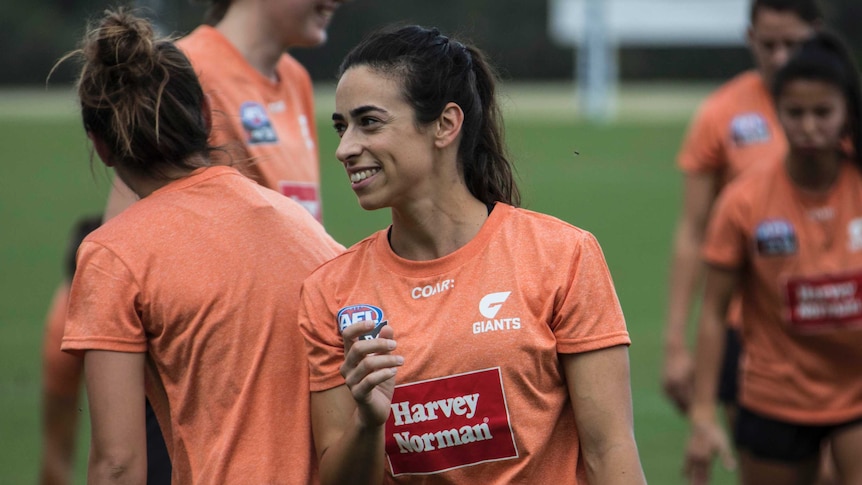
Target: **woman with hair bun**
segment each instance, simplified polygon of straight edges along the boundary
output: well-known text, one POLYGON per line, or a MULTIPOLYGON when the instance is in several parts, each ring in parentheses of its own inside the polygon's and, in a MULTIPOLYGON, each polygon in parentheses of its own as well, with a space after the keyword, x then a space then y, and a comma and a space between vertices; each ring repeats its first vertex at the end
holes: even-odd
POLYGON ((88 483, 142 483, 147 479, 143 396, 150 400, 164 432, 173 467, 172 482, 182 484, 242 483, 308 483, 317 480, 311 436, 306 362, 302 359, 302 338, 295 323, 301 280, 341 249, 301 205, 248 179, 232 167, 212 163, 209 141, 211 116, 208 101, 186 56, 170 40, 155 38, 150 24, 122 9, 109 12, 87 33, 77 54, 84 60, 77 86, 84 126, 98 156, 141 200, 91 233, 79 247, 77 271, 73 280, 63 350, 83 354, 92 430, 88 483))
POLYGON ((505 146, 495 93, 496 77, 481 51, 429 29, 413 26, 374 34, 350 52, 341 65, 332 122, 341 139, 336 154, 362 207, 368 210, 389 208, 392 226, 369 237, 315 271, 303 286, 300 320, 310 358, 313 426, 323 483, 548 483, 645 484, 634 439, 628 356, 629 336, 602 251, 592 235, 555 218, 518 208, 519 194, 505 146))

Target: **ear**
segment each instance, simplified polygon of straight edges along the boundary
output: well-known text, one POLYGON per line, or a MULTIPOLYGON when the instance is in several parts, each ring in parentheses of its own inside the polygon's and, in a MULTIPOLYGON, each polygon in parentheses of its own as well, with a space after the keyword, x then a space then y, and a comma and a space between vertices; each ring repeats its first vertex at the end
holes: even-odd
POLYGON ((459 105, 450 101, 444 108, 436 122, 435 145, 438 148, 444 148, 456 142, 463 126, 464 114, 459 105))
POLYGON ((754 44, 754 29, 752 25, 749 25, 746 31, 746 42, 748 47, 751 48, 754 44))
POLYGON ((210 134, 212 127, 212 113, 210 97, 208 94, 204 93, 204 97, 202 101, 201 110, 206 132, 210 134))
POLYGON ((111 167, 115 165, 112 154, 103 138, 100 137, 92 132, 86 132, 91 141, 95 150, 102 161, 106 166, 111 167))

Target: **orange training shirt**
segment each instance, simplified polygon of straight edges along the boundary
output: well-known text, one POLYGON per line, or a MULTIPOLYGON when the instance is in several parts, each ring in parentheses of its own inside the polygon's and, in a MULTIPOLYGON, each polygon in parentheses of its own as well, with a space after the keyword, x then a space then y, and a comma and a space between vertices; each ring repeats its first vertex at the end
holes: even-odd
POLYGON ((321 222, 322 216, 319 164, 312 84, 306 69, 288 54, 283 54, 276 67, 277 80, 270 80, 251 66, 228 40, 212 26, 201 26, 177 43, 190 59, 211 102, 213 124, 211 144, 225 148, 235 166, 252 179, 299 202, 321 222))
POLYGON ((555 218, 498 203, 478 233, 468 244, 445 257, 430 261, 409 261, 396 256, 389 247, 386 229, 376 233, 318 269, 303 285, 300 323, 308 345, 312 392, 345 385, 339 369, 344 357, 340 328, 362 320, 387 321, 394 329, 398 350, 406 362, 398 370, 390 415, 386 427, 387 483, 584 483, 577 430, 559 355, 584 352, 630 343, 623 316, 600 246, 592 235, 555 218))
POLYGON ((751 167, 764 160, 770 160, 785 156, 787 149, 787 142, 777 118, 771 96, 761 76, 755 71, 747 71, 733 78, 718 89, 703 102, 690 125, 684 142, 678 156, 678 165, 685 172, 717 172, 723 185, 751 167))
POLYGON ((79 248, 77 271, 73 281, 63 349, 80 351, 93 349, 147 354, 146 379, 147 393, 161 425, 173 466, 172 482, 184 484, 245 483, 307 484, 316 480, 316 462, 311 435, 308 376, 303 339, 296 322, 301 282, 314 268, 344 249, 324 233, 322 226, 294 202, 249 180, 231 167, 220 166, 196 170, 192 175, 168 184, 139 201, 89 235, 79 248))
POLYGON ((827 193, 816 196, 802 191, 792 183, 782 163, 765 165, 763 172, 736 181, 721 195, 708 231, 703 255, 711 265, 735 268, 741 271, 739 284, 742 292, 744 349, 741 361, 740 403, 756 412, 790 422, 815 425, 840 423, 862 417, 862 292, 862 175, 852 163, 845 162, 836 183, 827 193))

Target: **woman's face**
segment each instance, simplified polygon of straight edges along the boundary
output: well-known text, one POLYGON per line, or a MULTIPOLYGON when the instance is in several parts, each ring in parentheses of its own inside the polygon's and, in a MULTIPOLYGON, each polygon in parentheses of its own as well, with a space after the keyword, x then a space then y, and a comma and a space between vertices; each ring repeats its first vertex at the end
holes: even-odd
POLYGON ((797 47, 815 32, 815 26, 808 23, 791 11, 782 11, 764 7, 760 7, 748 32, 748 43, 758 70, 768 86, 770 85, 776 71, 784 65, 797 47))
POLYGON ((416 125, 413 109, 404 98, 400 81, 390 76, 385 76, 365 66, 357 66, 346 70, 338 84, 335 97, 334 127, 341 140, 335 154, 346 168, 350 184, 364 209, 371 210, 386 207, 400 207, 434 194, 434 141, 431 129, 423 129, 416 125))
POLYGON ((787 137, 792 152, 808 157, 824 153, 835 152, 839 149, 847 123, 847 102, 840 88, 833 84, 818 80, 796 79, 788 82, 781 91, 777 101, 778 115, 787 137))
POLYGON ((267 8, 265 12, 267 16, 273 23, 274 30, 285 47, 312 47, 320 45, 326 42, 329 23, 335 11, 345 0, 264 0, 267 8))

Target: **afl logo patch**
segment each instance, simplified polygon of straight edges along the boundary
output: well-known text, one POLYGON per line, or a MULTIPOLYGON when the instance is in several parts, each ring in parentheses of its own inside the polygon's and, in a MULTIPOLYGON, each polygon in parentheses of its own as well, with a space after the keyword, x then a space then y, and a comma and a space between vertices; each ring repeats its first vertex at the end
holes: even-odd
POLYGON ((797 236, 793 225, 788 221, 781 219, 773 219, 763 221, 756 227, 755 236, 758 254, 765 256, 777 256, 793 254, 797 252, 798 246, 797 236))
POLYGON ((242 104, 240 108, 240 116, 242 125, 247 137, 247 143, 250 145, 276 143, 278 140, 277 136, 265 109, 260 103, 248 101, 242 104))
POLYGON ((730 128, 732 141, 737 146, 744 146, 766 142, 771 138, 767 121, 763 116, 757 113, 746 113, 737 116, 732 119, 730 128))
POLYGON ((372 321, 375 325, 373 330, 367 334, 363 335, 361 338, 366 340, 375 338, 383 326, 387 325, 382 309, 373 305, 361 304, 359 305, 352 305, 339 310, 336 317, 338 325, 339 332, 343 332, 348 326, 361 322, 372 321))

